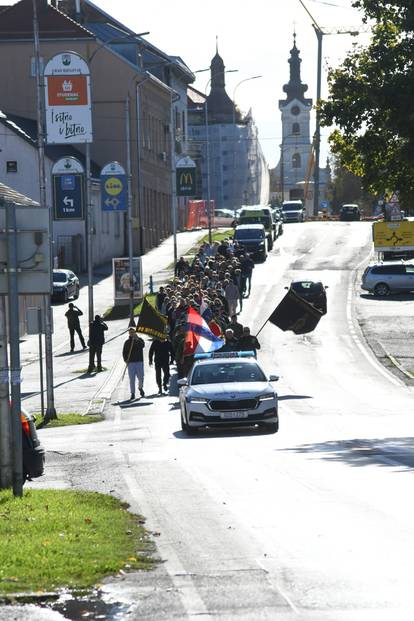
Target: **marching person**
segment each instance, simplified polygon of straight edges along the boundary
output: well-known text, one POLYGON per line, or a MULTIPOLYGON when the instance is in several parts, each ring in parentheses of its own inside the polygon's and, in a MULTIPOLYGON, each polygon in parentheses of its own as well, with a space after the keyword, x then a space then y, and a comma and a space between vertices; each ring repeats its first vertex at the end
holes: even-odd
POLYGON ((97 366, 97 372, 103 371, 101 362, 102 350, 105 339, 104 332, 108 330, 108 327, 102 319, 100 315, 96 315, 94 321, 90 323, 89 330, 89 338, 88 342, 89 348, 89 366, 87 372, 91 374, 95 367, 95 356, 96 354, 97 366))
POLYGON ((123 349, 123 359, 127 366, 130 384, 131 400, 135 400, 135 381, 137 377, 139 390, 141 397, 145 396, 143 387, 144 379, 144 374, 143 351, 145 344, 144 340, 139 337, 134 327, 128 328, 129 338, 124 342, 123 349))
POLYGON ((170 378, 170 372, 169 365, 173 362, 174 356, 170 340, 162 340, 154 338, 149 350, 149 365, 152 366, 154 359, 155 365, 155 369, 156 381, 159 391, 158 395, 162 395, 162 388, 167 392, 170 378))
POLYGON ((250 328, 244 325, 242 335, 239 340, 239 347, 240 351, 253 351, 256 358, 257 352, 256 350, 261 348, 260 344, 256 336, 250 334, 250 328))
POLYGON ((230 352, 239 351, 240 349, 238 340, 235 338, 233 330, 234 329, 228 328, 225 331, 225 344, 217 351, 222 352, 230 352))
POLYGON ((70 352, 73 352, 75 347, 74 334, 77 333, 83 349, 86 349, 86 344, 81 330, 80 325, 79 317, 83 315, 83 312, 77 307, 73 303, 69 303, 69 310, 65 314, 69 331, 70 337, 70 352))

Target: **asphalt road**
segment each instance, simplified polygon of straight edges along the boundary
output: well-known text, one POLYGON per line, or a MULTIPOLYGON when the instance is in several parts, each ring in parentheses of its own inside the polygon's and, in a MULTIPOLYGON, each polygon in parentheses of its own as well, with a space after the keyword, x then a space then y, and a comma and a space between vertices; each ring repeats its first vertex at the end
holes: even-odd
POLYGON ((289 224, 266 262, 255 268, 252 292, 239 319, 256 332, 285 293, 284 288, 292 279, 309 278, 328 284, 328 312, 313 334, 300 336, 282 332, 268 323, 261 333, 260 359, 269 373, 279 373, 280 433, 271 436, 257 431, 216 431, 189 438, 181 432, 177 396, 157 397, 153 371, 146 370, 146 398, 132 405, 126 401, 130 391, 125 380, 120 384, 107 411, 107 420, 92 428, 43 429, 42 440, 50 452, 47 477, 35 487, 53 485, 82 487, 114 494, 129 502, 133 510, 145 516, 163 563, 151 574, 134 574, 106 582, 101 599, 127 606, 118 618, 158 620, 179 619, 271 620, 390 621, 412 618, 414 612, 412 558, 414 551, 412 389, 379 365, 366 343, 355 319, 360 293, 355 271, 367 260, 371 247, 369 223, 323 223, 289 224))

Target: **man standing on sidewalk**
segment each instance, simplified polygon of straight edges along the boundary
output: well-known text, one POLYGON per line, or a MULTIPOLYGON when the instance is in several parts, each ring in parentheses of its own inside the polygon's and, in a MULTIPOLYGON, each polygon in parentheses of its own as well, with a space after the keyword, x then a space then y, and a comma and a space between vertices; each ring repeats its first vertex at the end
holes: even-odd
POLYGON ((143 351, 145 344, 143 339, 139 337, 134 327, 130 327, 128 331, 130 337, 124 342, 123 349, 123 359, 127 366, 130 384, 131 400, 135 399, 135 381, 137 377, 139 390, 141 397, 145 397, 144 388, 143 390, 144 374, 143 351))
POLYGON ((95 356, 96 354, 97 366, 97 372, 103 371, 101 362, 102 350, 105 339, 104 332, 108 330, 108 327, 99 315, 96 315, 94 321, 90 323, 89 332, 89 338, 88 342, 89 346, 89 366, 87 372, 91 374, 95 367, 95 356))
POLYGON ((65 314, 67 321, 70 337, 70 351, 73 352, 75 347, 74 334, 77 333, 83 349, 86 349, 86 345, 80 326, 79 317, 83 315, 83 312, 77 307, 73 303, 69 303, 69 310, 65 314))
POLYGON ((168 339, 163 341, 155 338, 152 343, 149 352, 149 363, 151 367, 154 359, 155 363, 155 368, 156 380, 159 391, 158 395, 162 395, 162 386, 166 392, 167 391, 170 378, 170 372, 169 367, 174 358, 171 343, 168 339))

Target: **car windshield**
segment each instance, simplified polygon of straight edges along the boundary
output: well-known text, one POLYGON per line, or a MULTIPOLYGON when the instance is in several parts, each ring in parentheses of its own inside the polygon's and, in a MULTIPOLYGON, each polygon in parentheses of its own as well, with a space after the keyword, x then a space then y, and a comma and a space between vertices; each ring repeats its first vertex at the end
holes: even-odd
POLYGON ((67 278, 67 275, 64 273, 57 272, 59 273, 54 272, 53 275, 53 281, 55 282, 59 282, 63 283, 66 282, 67 278))
POLYGON ((257 239, 263 239, 264 237, 264 232, 263 230, 253 229, 244 229, 240 230, 236 230, 235 235, 235 240, 257 239))
POLYGON ((283 211, 296 211, 302 209, 302 205, 301 205, 297 203, 296 204, 292 203, 290 204, 286 204, 282 206, 283 211))
POLYGON ((255 362, 249 363, 232 362, 230 363, 217 364, 219 363, 201 365, 194 368, 191 385, 195 385, 219 383, 248 382, 262 382, 267 380, 263 372, 255 362))
POLYGON ((271 222, 270 216, 266 215, 259 215, 255 216, 244 216, 240 217, 241 223, 248 224, 263 224, 265 227, 270 225, 270 220, 271 222))

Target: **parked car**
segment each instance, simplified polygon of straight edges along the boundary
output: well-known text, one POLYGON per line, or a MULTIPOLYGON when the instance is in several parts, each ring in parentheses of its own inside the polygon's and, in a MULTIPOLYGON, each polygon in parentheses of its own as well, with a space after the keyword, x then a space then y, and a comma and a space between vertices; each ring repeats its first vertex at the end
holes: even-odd
POLYGON ((340 210, 339 217, 340 221, 359 221, 361 216, 360 210, 358 204, 343 204, 340 210))
POLYGON ((214 209, 214 226, 221 227, 221 226, 226 227, 232 227, 236 219, 233 211, 225 209, 214 209))
POLYGON ((301 200, 293 200, 289 201, 283 201, 282 208, 283 220, 285 223, 294 222, 303 222, 305 218, 305 209, 301 200))
POLYGON ((22 432, 23 467, 23 481, 42 476, 44 472, 45 458, 45 451, 38 438, 34 417, 22 408, 21 412, 22 432))
POLYGON ((379 296, 386 296, 392 293, 414 291, 414 263, 407 263, 395 261, 394 262, 378 263, 371 265, 366 268, 362 277, 361 288, 379 296))
POLYGON ((64 269, 53 269, 53 289, 52 298, 65 302, 67 302, 69 298, 77 299, 79 296, 79 291, 80 287, 78 278, 72 271, 64 269))
POLYGON ((253 352, 216 352, 218 353, 196 355, 196 359, 188 378, 178 380, 182 430, 189 434, 206 427, 239 426, 263 426, 273 433, 277 432, 279 427, 277 394, 270 382, 278 380, 278 376, 273 375, 267 376, 255 358, 253 352))
POLYGON ((235 228, 234 237, 234 241, 237 241, 244 249, 255 257, 257 257, 265 261, 267 257, 266 238, 266 232, 264 226, 261 224, 243 224, 245 225, 240 225, 235 228))

